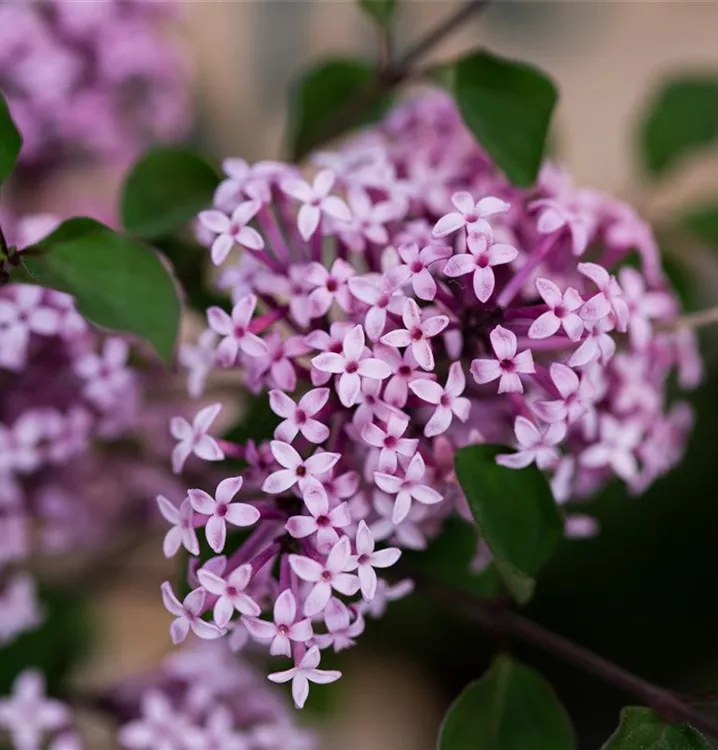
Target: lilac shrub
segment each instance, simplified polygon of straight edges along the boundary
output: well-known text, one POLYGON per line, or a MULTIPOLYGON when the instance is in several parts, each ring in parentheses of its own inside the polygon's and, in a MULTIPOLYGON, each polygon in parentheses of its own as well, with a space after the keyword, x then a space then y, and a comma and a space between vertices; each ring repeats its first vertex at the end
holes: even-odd
MULTIPOLYGON (((200 643, 170 656, 150 672, 135 676, 110 688, 98 699, 103 711, 114 717, 117 727, 115 738, 122 750, 269 750, 312 750, 318 745, 313 733, 297 725, 294 716, 280 696, 247 664, 233 657, 224 643, 200 643)), ((0 737, 6 734, 17 750, 81 750, 86 747, 77 728, 77 717, 71 707, 45 695, 44 678, 37 670, 25 670, 16 678, 12 695, 0 700, 0 737)))
POLYGON ((31 2, 0 1, 0 89, 6 97, 13 117, 24 138, 20 166, 26 168, 46 167, 76 156, 126 163, 152 142, 178 140, 186 135, 189 123, 188 65, 181 49, 165 33, 166 22, 176 12, 174 4, 132 0, 107 0, 103 2, 75 2, 71 0, 38 0, 31 2))
MULTIPOLYGON (((171 381, 156 363, 139 367, 130 363, 130 342, 126 337, 101 334, 80 316, 70 295, 20 283, 0 286, 0 478, 0 647, 43 622, 43 611, 34 580, 26 571, 29 560, 72 553, 92 562, 104 558, 127 533, 136 534, 159 518, 147 499, 159 492, 179 492, 176 482, 160 460, 171 444, 166 434, 166 418, 178 408, 178 399, 163 391, 171 381)), ((23 248, 47 234, 59 223, 51 216, 35 216, 9 227, 8 239, 23 248)))
POLYGON ((268 677, 275 682, 292 682, 295 704, 303 707, 311 684, 334 682, 340 673, 320 669, 321 650, 350 648, 364 629, 366 615, 380 616, 387 602, 411 591, 409 581, 391 584, 383 576, 405 549, 424 549, 450 515, 472 518, 452 470, 455 450, 475 442, 507 445, 496 461, 517 471, 534 463, 550 480, 556 502, 564 505, 566 534, 578 537, 596 532, 594 520, 573 508, 617 477, 639 493, 678 462, 693 418, 688 404, 668 401, 667 383, 675 372, 682 387, 696 386, 702 367, 691 332, 669 330, 680 304, 664 274, 650 227, 629 207, 595 190, 575 188, 561 168, 546 162, 534 189, 516 189, 502 176, 463 125, 453 102, 444 94, 432 93, 394 109, 383 122, 330 151, 313 154, 314 177, 308 181, 294 165, 228 159, 212 209, 199 214, 199 234, 219 272, 216 285, 232 295, 231 313, 211 306, 200 342, 183 350, 193 396, 199 396, 212 370, 231 368, 255 398, 266 396, 278 423, 272 439, 240 445, 215 437, 221 402, 203 407, 192 421, 173 419, 175 472, 191 462, 233 460, 213 496, 191 488, 178 508, 159 499, 171 527, 165 541, 165 554, 189 551, 191 592, 181 602, 165 582, 164 603, 173 616, 172 637, 178 643, 191 631, 206 640, 227 636, 235 650, 255 641, 289 662, 268 677), (214 556, 200 558, 199 533, 204 535, 214 556), (228 544, 242 530, 241 544, 228 544), (236 459, 248 465, 240 476, 236 459))

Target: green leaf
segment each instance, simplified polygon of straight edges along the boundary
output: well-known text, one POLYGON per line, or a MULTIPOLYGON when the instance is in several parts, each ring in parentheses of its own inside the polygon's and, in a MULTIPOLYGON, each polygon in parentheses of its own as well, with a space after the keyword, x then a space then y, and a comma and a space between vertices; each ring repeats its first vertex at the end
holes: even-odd
POLYGON ((366 14, 371 17, 378 26, 382 28, 388 27, 392 22, 398 6, 397 0, 359 0, 359 4, 366 14))
POLYGON ((685 215, 681 221, 686 230, 696 237, 709 245, 718 248, 718 204, 704 204, 692 208, 685 215))
POLYGON ((544 154, 552 115, 558 96, 554 83, 540 70, 527 64, 505 59, 480 50, 448 66, 444 66, 435 72, 436 79, 452 92, 466 125, 510 181, 517 186, 530 186, 535 182, 544 154))
POLYGON ((56 690, 86 653, 90 644, 90 629, 84 604, 80 599, 60 592, 40 591, 38 595, 46 618, 39 628, 24 633, 15 640, 0 649, 0 695, 8 694, 16 677, 26 668, 39 668, 45 675, 50 691, 56 690))
POLYGON ((88 320, 104 328, 135 334, 147 340, 169 362, 172 358, 180 322, 180 307, 176 285, 165 264, 154 250, 89 218, 75 218, 67 221, 31 249, 32 254, 23 254, 23 263, 27 274, 13 278, 71 294, 75 297, 78 309, 88 320))
MULTIPOLYGON (((306 71, 293 84, 290 90, 288 145, 293 160, 299 160, 320 143, 331 121, 340 119, 347 113, 347 108, 371 86, 375 75, 374 68, 367 62, 355 59, 334 59, 325 61, 306 71)), ((392 98, 387 93, 374 105, 363 108, 352 122, 347 122, 344 130, 373 122, 379 119, 389 106, 392 98)), ((341 133, 331 133, 335 137, 341 133)))
POLYGON ((202 210, 211 205, 214 192, 219 182, 219 176, 213 167, 200 156, 187 149, 179 147, 158 147, 145 154, 134 166, 124 184, 121 205, 122 224, 127 231, 142 238, 151 239, 169 235, 180 230, 202 210))
POLYGON ((470 445, 458 451, 455 460, 456 475, 466 496, 479 529, 492 552, 497 570, 518 602, 526 602, 533 593, 533 577, 548 559, 562 536, 563 525, 547 479, 535 465, 519 470, 511 469, 498 465, 495 461, 496 454, 511 450, 492 445, 470 445))
POLYGON ((498 656, 484 677, 468 686, 448 711, 441 728, 437 750, 573 750, 574 737, 569 718, 549 684, 534 670, 506 656, 498 656))
POLYGON ((686 724, 671 724, 662 719, 651 709, 640 707, 627 707, 622 710, 619 727, 602 748, 602 750, 710 750, 710 745, 698 732, 686 724))
POLYGON ((714 144, 718 138, 718 76, 687 76, 670 80, 663 85, 656 93, 639 125, 639 143, 644 170, 651 176, 657 177, 676 165, 679 161, 691 153, 714 144))
POLYGON ((22 145, 22 139, 12 119, 6 101, 0 91, 0 184, 5 180, 10 173, 16 161, 22 145))

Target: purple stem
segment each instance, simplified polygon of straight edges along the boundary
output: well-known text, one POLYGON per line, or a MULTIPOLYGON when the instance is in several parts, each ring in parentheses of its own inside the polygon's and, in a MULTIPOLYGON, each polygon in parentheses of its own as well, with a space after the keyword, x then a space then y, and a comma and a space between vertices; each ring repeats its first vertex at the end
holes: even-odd
POLYGON ((285 241, 274 213, 267 206, 263 206, 257 216, 257 220, 262 232, 266 237, 278 257, 285 261, 289 261, 290 255, 289 247, 285 241))
POLYGON ((544 260, 551 250, 555 247, 557 234, 554 233, 545 237, 540 245, 531 252, 526 262, 510 280, 498 297, 497 304, 501 307, 507 307, 522 288, 528 279, 532 271, 544 260))

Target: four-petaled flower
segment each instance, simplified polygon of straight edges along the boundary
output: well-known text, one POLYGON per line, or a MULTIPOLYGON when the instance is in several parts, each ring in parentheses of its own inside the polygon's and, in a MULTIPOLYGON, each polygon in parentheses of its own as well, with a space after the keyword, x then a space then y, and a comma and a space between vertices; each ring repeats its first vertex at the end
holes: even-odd
POLYGON ((416 453, 410 461, 403 478, 401 477, 378 471, 374 473, 374 481, 380 489, 391 495, 396 495, 392 516, 393 524, 400 524, 408 515, 412 505, 412 499, 424 504, 435 504, 442 501, 443 497, 440 493, 420 481, 424 478, 426 468, 425 463, 420 453, 416 453))
POLYGON ((209 210, 201 212, 198 217, 200 222, 204 227, 217 235, 211 245, 211 258, 214 265, 220 265, 225 261, 233 246, 237 244, 252 250, 259 251, 264 248, 264 242, 261 235, 254 229, 248 225, 260 210, 262 204, 257 200, 250 200, 242 203, 235 208, 230 217, 218 210, 209 210))
POLYGON ((558 286, 546 278, 538 278, 535 283, 536 289, 549 308, 549 310, 541 314, 531 325, 528 332, 529 338, 542 339, 553 335, 562 327, 572 341, 578 341, 581 337, 585 327, 584 321, 576 311, 583 305, 583 300, 577 291, 570 287, 562 293, 558 286))
POLYGON ((223 337, 217 348, 216 355, 218 363, 224 366, 230 366, 235 363, 240 350, 251 357, 261 357, 269 353, 267 345, 262 339, 251 331, 251 322, 258 299, 253 295, 247 295, 234 305, 231 316, 219 307, 210 307, 207 311, 207 319, 212 330, 223 337))
POLYGON ((243 481, 242 477, 232 477, 222 480, 218 485, 216 491, 216 499, 201 489, 189 489, 188 496, 193 508, 196 512, 209 517, 206 522, 205 531, 207 541, 212 549, 216 552, 221 552, 225 544, 227 523, 240 527, 251 526, 259 520, 261 514, 254 506, 244 503, 232 503, 233 499, 242 487, 243 481))
POLYGON ((163 552, 167 558, 173 557, 182 546, 193 555, 199 555, 199 544, 193 523, 194 515, 189 499, 185 498, 178 508, 165 497, 160 494, 157 498, 158 509, 162 515, 172 526, 165 535, 163 543, 163 552))
POLYGON ((308 486, 315 485, 320 482, 317 477, 329 471, 337 462, 341 456, 337 453, 322 452, 316 453, 304 461, 299 454, 290 444, 275 440, 270 443, 271 452, 275 459, 283 468, 269 475, 262 486, 263 491, 272 494, 281 494, 298 483, 300 491, 305 492, 308 486))
POLYGON ((443 273, 449 277, 457 277, 472 273, 474 293, 480 302, 484 303, 492 296, 495 286, 495 276, 493 267, 510 263, 518 257, 518 249, 508 244, 494 242, 493 231, 489 223, 481 220, 470 226, 467 241, 468 253, 464 253, 453 255, 444 266, 443 273))
POLYGON ((401 549, 390 547, 375 552, 375 538, 363 519, 358 525, 355 544, 356 550, 355 558, 362 596, 367 601, 371 601, 374 597, 376 592, 378 579, 374 568, 387 568, 393 566, 398 560, 401 555, 401 549))
POLYGON ((179 441, 172 452, 172 461, 174 473, 180 473, 188 457, 193 454, 206 461, 218 461, 224 459, 224 453, 215 439, 208 435, 207 432, 222 408, 220 402, 201 409, 194 418, 192 424, 182 417, 173 417, 170 422, 170 431, 173 437, 179 441))
POLYGON ((371 446, 380 449, 378 467, 382 471, 392 473, 397 470, 398 454, 410 459, 415 454, 419 443, 418 439, 401 437, 409 425, 409 420, 396 414, 390 414, 385 430, 373 423, 366 424, 362 431, 362 438, 371 446))
POLYGON ((303 395, 297 404, 282 391, 275 389, 270 391, 269 395, 272 412, 285 419, 275 429, 274 438, 290 444, 299 433, 310 442, 318 444, 324 442, 329 437, 329 429, 325 424, 313 418, 325 405, 329 397, 330 392, 328 388, 316 388, 303 395))
POLYGON ((272 641, 269 650, 271 655, 278 655, 291 656, 291 642, 305 643, 311 639, 313 635, 311 620, 307 618, 297 621, 297 606, 295 597, 290 589, 284 589, 276 598, 273 611, 273 622, 268 622, 255 617, 244 617, 244 623, 251 636, 259 641, 272 641))
POLYGON ((458 191, 451 196, 451 201, 457 210, 441 217, 436 223, 433 229, 433 236, 438 237, 445 237, 463 227, 470 226, 480 220, 499 213, 503 213, 509 210, 509 204, 498 198, 490 196, 485 197, 475 202, 471 194, 465 191, 458 191))
POLYGON ((469 399, 461 396, 465 388, 465 376, 460 362, 455 362, 450 366, 446 384, 444 388, 434 381, 427 379, 420 379, 409 382, 410 390, 425 402, 436 405, 436 410, 425 426, 424 433, 426 437, 434 437, 443 433, 448 429, 454 415, 463 423, 469 418, 471 403, 469 399))
POLYGON ((317 668, 321 658, 318 646, 312 646, 305 654, 298 665, 288 670, 270 674, 269 679, 277 684, 292 681, 292 695, 297 709, 303 709, 309 694, 309 681, 318 684, 329 684, 341 678, 341 672, 333 670, 322 670, 317 668))
POLYGON ((595 393, 595 387, 585 375, 581 378, 569 367, 560 363, 553 363, 550 368, 551 379, 561 397, 560 399, 548 401, 537 401, 533 406, 534 411, 540 418, 549 423, 566 422, 571 425, 576 422, 592 408, 591 400, 595 393))
POLYGON ((517 354, 517 338, 513 332, 499 325, 490 332, 490 340, 497 359, 474 359, 471 365, 471 372, 478 384, 485 384, 499 379, 498 393, 523 393, 523 385, 518 374, 531 374, 535 372, 535 368, 530 348, 517 354))
POLYGON ((261 613, 261 609, 255 601, 245 591, 251 580, 253 571, 251 565, 245 564, 237 567, 229 575, 226 580, 204 568, 197 571, 197 576, 202 587, 211 594, 218 597, 213 610, 214 620, 219 627, 224 629, 228 624, 235 610, 241 614, 256 617, 261 613))
POLYGON ((629 310, 621 288, 615 277, 609 274, 605 268, 595 263, 579 263, 577 267, 579 272, 594 282, 600 291, 583 304, 580 310, 580 315, 584 320, 593 322, 598 321, 609 315, 613 316, 615 326, 619 332, 623 332, 627 330, 629 318, 629 310))
POLYGON ((404 264, 392 269, 392 273, 401 275, 396 278, 404 276, 411 280, 412 288, 417 297, 423 300, 431 301, 435 298, 437 291, 437 284, 429 269, 433 265, 451 256, 451 249, 447 246, 431 244, 424 247, 420 250, 417 243, 412 242, 398 247, 398 254, 404 264))
POLYGON ((161 586, 162 597, 165 608, 175 617, 170 627, 170 632, 173 643, 177 644, 184 641, 191 629, 198 637, 207 640, 216 639, 222 636, 225 632, 213 624, 202 619, 206 597, 206 593, 203 588, 196 589, 189 593, 181 603, 173 592, 170 582, 166 581, 161 586))
POLYGON ((327 169, 319 172, 315 177, 311 185, 307 182, 297 177, 287 177, 280 182, 281 190, 303 204, 298 212, 297 223, 300 234, 304 240, 308 240, 318 229, 322 214, 343 222, 350 222, 352 217, 351 211, 345 202, 340 198, 329 194, 335 182, 335 175, 333 171, 327 169))
POLYGON ((514 430, 519 447, 518 453, 510 454, 501 454, 496 457, 497 463, 507 467, 517 469, 524 468, 535 462, 541 470, 556 468, 560 457, 556 446, 562 442, 566 434, 566 425, 560 421, 541 430, 524 416, 518 416, 515 421, 514 430))
POLYGON ((342 346, 342 353, 332 352, 324 352, 314 357, 312 361, 313 367, 322 372, 340 375, 337 387, 337 393, 342 404, 348 408, 357 402, 360 394, 362 377, 378 380, 382 380, 391 375, 391 370, 385 361, 372 357, 366 357, 364 329, 358 324, 348 332, 345 337, 342 346))
POLYGON ((420 366, 427 371, 434 369, 434 357, 430 339, 443 331, 449 323, 449 318, 445 315, 436 315, 428 317, 422 321, 421 311, 414 299, 408 298, 405 303, 402 316, 405 329, 397 329, 382 336, 381 343, 396 347, 410 347, 412 354, 420 366))
POLYGON ((319 552, 328 553, 338 540, 339 536, 336 529, 344 528, 351 524, 352 520, 347 503, 343 502, 330 509, 328 495, 323 485, 316 483, 307 487, 303 494, 304 505, 311 515, 299 515, 290 517, 286 524, 287 531, 295 538, 304 538, 316 532, 316 547, 319 552))
POLYGON ((312 617, 323 611, 329 600, 333 589, 345 595, 350 596, 355 595, 359 588, 359 581, 357 577, 349 572, 355 568, 352 559, 349 537, 343 536, 333 547, 329 553, 324 564, 305 556, 293 554, 289 556, 289 562, 294 573, 302 580, 313 584, 312 588, 305 600, 304 609, 305 616, 312 617))

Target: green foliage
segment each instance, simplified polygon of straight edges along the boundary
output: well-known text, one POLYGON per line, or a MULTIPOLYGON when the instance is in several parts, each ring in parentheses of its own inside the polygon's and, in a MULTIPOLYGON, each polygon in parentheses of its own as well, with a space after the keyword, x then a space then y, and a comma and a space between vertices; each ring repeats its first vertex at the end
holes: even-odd
POLYGON ((659 177, 691 153, 715 144, 718 137, 718 76, 686 76, 667 81, 656 93, 639 125, 639 143, 643 169, 653 177, 659 177))
POLYGON ((664 721, 651 709, 640 707, 627 707, 622 710, 619 727, 602 748, 602 750, 710 750, 710 745, 696 730, 685 724, 674 724, 664 721))
POLYGON ((211 205, 214 192, 219 182, 219 176, 213 167, 200 156, 185 148, 166 146, 153 148, 135 164, 124 184, 121 203, 122 224, 127 231, 139 237, 153 239, 169 235, 180 230, 202 210, 211 205))
POLYGON ((40 598, 45 614, 45 620, 38 629, 24 633, 11 643, 0 650, 0 695, 8 694, 16 677, 25 669, 38 668, 44 673, 51 691, 57 689, 78 661, 87 652, 89 643, 89 627, 83 605, 79 599, 53 592, 40 591, 40 598))
POLYGON ((548 683, 534 670, 506 656, 498 656, 484 677, 468 686, 448 711, 441 728, 437 750, 572 750, 574 743, 573 731, 568 716, 548 683))
POLYGON ((466 125, 510 181, 517 186, 531 186, 535 181, 545 152, 552 114, 559 96, 554 83, 540 70, 530 65, 502 58, 485 51, 479 51, 437 70, 436 77, 453 94, 466 125))
POLYGON ((11 171, 14 165, 22 145, 22 139, 10 115, 6 101, 0 91, 0 184, 5 180, 11 171))
POLYGON ((78 309, 88 320, 104 328, 138 335, 151 343, 160 355, 168 361, 172 359, 180 322, 180 305, 175 283, 165 264, 152 249, 89 218, 74 218, 65 222, 55 231, 23 254, 23 265, 26 273, 13 274, 13 279, 36 284, 68 293, 75 297, 78 309))
POLYGON ((718 250, 718 204, 702 204, 692 208, 683 216, 682 223, 686 230, 694 236, 712 247, 718 250))
MULTIPOLYGON (((375 74, 373 66, 365 61, 356 59, 334 59, 322 62, 303 72, 293 84, 290 91, 288 136, 287 140, 292 159, 301 159, 319 142, 327 131, 328 124, 335 118, 341 120, 351 103, 364 94, 372 84, 375 74)), ((373 122, 379 119, 389 106, 391 98, 388 93, 375 103, 356 112, 356 117, 345 123, 344 130, 373 122)))
POLYGON ((397 0, 359 0, 359 4, 366 14, 371 17, 376 24, 381 28, 385 28, 391 25, 398 8, 398 4, 397 0))
POLYGON ((455 460, 456 473, 481 533, 493 553, 495 566, 514 597, 520 602, 525 602, 532 596, 534 585, 533 577, 548 559, 562 536, 563 525, 547 480, 541 471, 534 465, 518 471, 498 465, 495 461, 496 454, 510 450, 488 445, 471 445, 458 451, 455 460))

